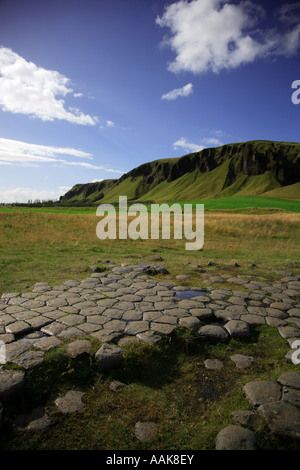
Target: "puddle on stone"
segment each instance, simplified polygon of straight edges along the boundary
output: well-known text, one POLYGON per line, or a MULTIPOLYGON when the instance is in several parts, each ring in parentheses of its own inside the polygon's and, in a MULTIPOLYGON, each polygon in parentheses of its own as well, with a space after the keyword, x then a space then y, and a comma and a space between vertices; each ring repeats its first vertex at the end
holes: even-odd
POLYGON ((199 290, 187 290, 185 291, 175 291, 175 293, 174 297, 182 299, 190 299, 194 297, 201 296, 201 295, 203 296, 207 295, 207 293, 199 290))

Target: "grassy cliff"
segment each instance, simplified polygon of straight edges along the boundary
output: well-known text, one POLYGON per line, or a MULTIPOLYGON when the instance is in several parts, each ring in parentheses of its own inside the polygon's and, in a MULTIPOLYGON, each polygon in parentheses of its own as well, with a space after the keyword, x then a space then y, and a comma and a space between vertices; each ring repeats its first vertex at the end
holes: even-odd
POLYGON ((215 148, 210 148, 178 158, 162 159, 143 164, 125 174, 120 179, 106 180, 97 183, 77 184, 61 198, 61 204, 74 205, 86 204, 95 205, 101 202, 118 202, 119 195, 127 196, 128 200, 150 201, 157 202, 186 201, 237 196, 261 196, 300 200, 300 143, 261 141, 252 141, 240 143, 228 144, 215 148))

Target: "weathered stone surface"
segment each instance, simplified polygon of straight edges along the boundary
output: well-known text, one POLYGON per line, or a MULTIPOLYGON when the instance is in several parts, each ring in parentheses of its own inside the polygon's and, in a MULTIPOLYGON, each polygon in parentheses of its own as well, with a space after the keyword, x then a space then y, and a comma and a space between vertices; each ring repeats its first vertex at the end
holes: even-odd
POLYGON ((62 343, 62 341, 54 336, 50 336, 52 337, 46 337, 41 339, 33 344, 34 347, 43 351, 47 351, 54 348, 58 346, 62 343))
POLYGON ((181 318, 179 320, 179 325, 186 328, 193 330, 197 330, 202 324, 198 317, 196 316, 191 316, 187 317, 181 318))
POLYGON ((137 422, 135 426, 135 435, 137 439, 143 442, 147 442, 152 441, 154 437, 156 432, 157 426, 155 423, 151 422, 137 422))
POLYGON ((0 400, 6 399, 23 388, 24 384, 25 377, 25 373, 21 371, 7 370, 0 369, 0 400))
POLYGON ((82 401, 82 397, 85 393, 78 391, 72 390, 70 391, 69 391, 65 394, 59 397, 55 400, 55 404, 57 407, 58 411, 59 411, 64 414, 71 414, 77 412, 81 412, 85 408, 85 404, 82 401))
POLYGON ((123 349, 111 344, 104 343, 99 350, 95 353, 95 358, 105 370, 110 370, 119 367, 122 361, 123 357, 124 350, 123 349))
POLYGON ((113 332, 110 330, 98 330, 100 331, 92 332, 91 335, 99 341, 103 343, 108 343, 114 341, 115 341, 120 338, 121 335, 122 337, 121 333, 117 332, 113 332))
POLYGON ((176 326, 176 325, 165 324, 163 323, 152 322, 150 328, 155 332, 165 335, 169 335, 175 330, 176 326))
POLYGON ((67 326, 75 326, 80 324, 84 322, 85 321, 85 317, 81 315, 72 314, 61 317, 58 321, 60 322, 67 326))
POLYGON ((239 320, 231 320, 225 324, 224 327, 230 335, 231 337, 236 338, 244 338, 249 336, 250 332, 249 324, 243 321, 239 320))
POLYGON ((282 397, 282 401, 286 402, 290 404, 299 408, 300 408, 300 390, 298 390, 293 388, 285 387, 284 385, 283 390, 282 397))
POLYGON ((218 433, 216 440, 216 450, 256 450, 256 441, 255 434, 251 430, 235 425, 230 425, 225 428, 218 433))
POLYGON ((15 340, 15 336, 12 334, 5 334, 5 333, 0 335, 0 341, 1 341, 6 344, 13 342, 15 340))
POLYGON ((223 362, 217 359, 208 359, 204 361, 204 364, 207 369, 214 370, 218 370, 222 368, 223 368, 224 365, 223 362))
POLYGON ((241 315, 240 319, 245 322, 252 326, 260 326, 264 324, 265 324, 265 319, 263 316, 259 315, 249 314, 245 314, 247 315, 241 315))
POLYGON ((287 310, 287 311, 292 308, 292 305, 290 303, 282 302, 274 302, 270 304, 270 307, 273 308, 281 310, 287 310))
POLYGON ((242 369, 250 367, 254 359, 252 356, 248 356, 240 354, 236 354, 231 356, 230 357, 230 358, 235 364, 237 368, 242 369))
POLYGON ((110 330, 114 332, 122 332, 124 331, 126 326, 126 322, 119 320, 110 320, 104 324, 103 327, 105 329, 110 330))
POLYGON ((247 410, 239 410, 231 413, 230 417, 233 423, 250 429, 255 432, 256 432, 261 428, 262 424, 262 419, 260 415, 255 412, 247 410))
POLYGON ((39 316, 32 318, 28 319, 27 321, 31 327, 35 329, 39 329, 53 322, 53 319, 51 319, 42 315, 39 315, 39 316))
POLYGON ((84 355, 91 355, 92 353, 92 345, 90 341, 83 339, 81 340, 77 340, 73 341, 66 346, 65 351, 66 355, 73 359, 80 357, 84 355))
POLYGON ((283 385, 289 387, 300 389, 300 372, 296 372, 288 372, 284 373, 278 378, 278 382, 283 385))
POLYGON ((32 328, 29 324, 24 322, 25 321, 17 321, 13 323, 10 323, 5 329, 7 333, 18 335, 24 334, 31 330, 32 328))
POLYGON ((134 335, 147 331, 149 328, 149 322, 145 321, 130 321, 126 326, 124 332, 128 335, 134 335))
POLYGON ((279 402, 267 403, 263 404, 258 408, 258 412, 262 414, 268 425, 272 434, 277 437, 299 441, 300 441, 300 409, 287 403, 283 401, 277 401, 279 402))
POLYGON ((268 316, 274 317, 282 319, 287 318, 288 316, 286 312, 281 310, 269 307, 265 309, 268 316))
POLYGON ((44 357, 44 352, 40 351, 28 350, 23 353, 15 358, 12 362, 26 369, 31 369, 38 366, 42 364, 44 357))
POLYGON ((212 325, 205 325, 199 329, 199 337, 203 339, 215 342, 226 342, 228 339, 228 334, 224 328, 220 326, 212 325))
POLYGON ((15 341, 13 342, 5 345, 5 360, 6 362, 10 362, 18 356, 22 354, 30 348, 30 344, 19 341, 15 341))
POLYGON ((255 408, 263 404, 271 402, 278 402, 281 398, 281 389, 280 385, 276 382, 270 381, 254 381, 246 384, 243 388, 243 390, 248 400, 255 408))
POLYGON ((206 321, 211 320, 214 316, 214 314, 211 308, 207 308, 203 307, 204 308, 196 308, 190 309, 190 314, 195 317, 202 321, 206 321))
POLYGON ((66 327, 67 326, 63 324, 58 322, 57 320, 49 325, 45 325, 47 326, 41 328, 41 331, 48 335, 54 335, 54 336, 62 332, 66 327))
POLYGON ((163 338, 159 335, 157 335, 153 332, 151 331, 147 331, 142 333, 137 334, 137 338, 142 341, 152 345, 155 345, 159 343, 162 339, 163 338))
POLYGON ((278 330, 281 336, 286 339, 295 337, 300 337, 300 329, 290 326, 285 326, 283 327, 279 327, 278 330))
POLYGON ((291 309, 290 309, 286 312, 290 315, 289 316, 297 317, 300 318, 300 308, 293 308, 291 309))
POLYGON ((75 327, 68 327, 70 328, 66 328, 63 330, 57 335, 59 338, 66 339, 76 336, 79 336, 83 334, 82 331, 75 327))

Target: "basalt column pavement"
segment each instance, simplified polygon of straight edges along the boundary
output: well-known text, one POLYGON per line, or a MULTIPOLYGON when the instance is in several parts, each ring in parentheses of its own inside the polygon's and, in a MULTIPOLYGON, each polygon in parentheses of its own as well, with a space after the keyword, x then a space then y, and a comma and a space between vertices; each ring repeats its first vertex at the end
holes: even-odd
MULTIPOLYGON (((136 265, 117 266, 108 263, 106 272, 94 272, 87 278, 81 281, 67 280, 61 285, 53 287, 44 282, 35 283, 31 292, 3 294, 0 300, 0 359, 2 363, 15 363, 25 371, 42 363, 46 351, 60 345, 64 340, 93 337, 101 342, 102 346, 115 345, 121 350, 129 342, 136 339, 152 344, 158 343, 163 337, 171 335, 178 326, 192 329, 199 338, 215 342, 227 342, 231 337, 242 338, 250 335, 250 327, 266 324, 277 327, 280 335, 288 341, 291 346, 300 336, 300 277, 291 273, 282 271, 277 272, 278 279, 272 284, 258 281, 254 276, 229 275, 207 276, 205 292, 199 288, 178 286, 179 281, 185 277, 177 276, 176 283, 167 278, 158 280, 153 274, 167 274, 166 267, 153 263, 141 262, 136 265), (231 285, 238 286, 236 290, 231 285)), ((5 381, 3 367, 0 371, 0 399, 6 396, 5 381)), ((239 357, 232 358, 238 368, 247 365, 253 358, 239 357)), ((222 366, 219 364, 206 362, 208 368, 222 366)), ((295 349, 291 349, 286 358, 289 362, 295 349)), ((233 426, 235 432, 239 426, 233 426)))

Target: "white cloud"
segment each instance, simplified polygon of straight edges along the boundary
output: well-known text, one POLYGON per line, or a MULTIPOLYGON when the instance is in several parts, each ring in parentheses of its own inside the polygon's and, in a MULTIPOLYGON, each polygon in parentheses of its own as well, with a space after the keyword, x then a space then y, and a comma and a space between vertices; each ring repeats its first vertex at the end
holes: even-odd
POLYGON ((13 189, 7 190, 0 190, 0 203, 16 203, 14 202, 23 203, 27 203, 30 199, 31 201, 40 200, 40 201, 47 200, 57 200, 63 195, 71 188, 66 186, 62 186, 55 190, 38 190, 31 188, 21 187, 13 189))
POLYGON ((173 145, 174 150, 176 150, 183 149, 184 151, 193 152, 197 152, 203 150, 205 147, 202 145, 189 142, 183 137, 181 137, 178 141, 174 142, 173 145))
POLYGON ((111 128, 115 126, 115 123, 113 121, 109 120, 106 121, 98 127, 101 129, 107 128, 111 128))
POLYGON ((65 155, 69 155, 75 157, 81 158, 92 159, 92 154, 78 150, 73 148, 48 146, 33 144, 15 140, 0 138, 0 160, 3 160, 18 161, 18 157, 25 161, 27 157, 30 159, 33 157, 33 159, 47 159, 47 161, 52 161, 55 156, 60 154, 65 155))
POLYGON ((68 156, 93 160, 93 156, 89 153, 77 149, 65 147, 66 148, 40 145, 2 138, 0 138, 0 165, 23 165, 47 163, 53 163, 53 165, 61 164, 66 165, 82 167, 87 169, 98 170, 123 174, 124 172, 112 169, 86 162, 78 161, 69 161, 64 158, 57 158, 60 156, 68 156))
POLYGON ((181 149, 187 152, 198 152, 208 147, 217 147, 223 145, 219 138, 217 136, 219 136, 222 132, 222 136, 223 135, 222 131, 212 131, 212 133, 216 135, 216 137, 210 137, 202 138, 199 143, 197 143, 189 142, 186 138, 182 137, 180 139, 173 143, 173 147, 175 151, 181 149))
POLYGON ((185 0, 180 0, 166 7, 164 14, 156 19, 158 26, 169 28, 170 34, 164 41, 176 54, 176 58, 169 65, 169 71, 176 72, 187 71, 196 74, 208 71, 218 72, 223 69, 235 68, 243 64, 252 62, 256 59, 270 55, 274 56, 295 54, 299 48, 300 42, 299 1, 293 8, 282 8, 278 13, 277 23, 275 27, 267 31, 262 32, 257 27, 259 23, 264 17, 265 13, 263 9, 249 0, 244 0, 239 3, 231 3, 227 0, 193 0, 189 2, 185 0))
POLYGON ((186 97, 192 94, 193 90, 193 85, 192 83, 188 83, 188 84, 184 86, 181 88, 175 89, 167 93, 162 95, 161 99, 170 101, 171 100, 175 100, 179 97, 186 97))
POLYGON ((0 47, 0 106, 3 111, 20 114, 23 114, 46 121, 52 121, 56 119, 63 120, 82 125, 94 125, 98 121, 97 117, 93 117, 83 113, 79 109, 66 108, 64 98, 69 94, 79 97, 81 93, 75 93, 69 85, 70 80, 66 77, 56 71, 45 69, 27 61, 9 48, 4 47, 0 47))

